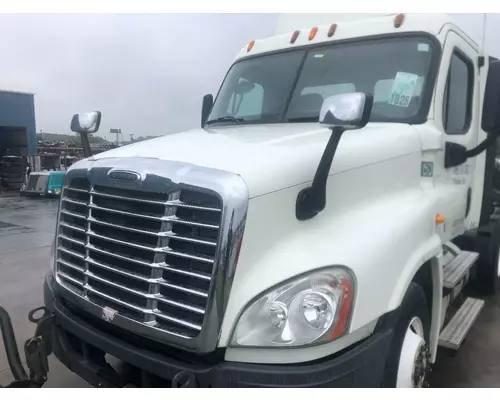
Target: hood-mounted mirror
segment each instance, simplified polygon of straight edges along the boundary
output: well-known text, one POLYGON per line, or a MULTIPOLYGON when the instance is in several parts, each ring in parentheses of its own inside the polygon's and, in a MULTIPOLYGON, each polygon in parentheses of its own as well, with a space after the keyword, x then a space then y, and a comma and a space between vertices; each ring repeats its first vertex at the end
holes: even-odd
POLYGON ((79 113, 74 115, 71 122, 71 130, 76 133, 80 133, 84 155, 85 158, 90 157, 92 154, 88 137, 88 134, 91 134, 97 132, 100 126, 101 118, 101 111, 92 111, 94 112, 79 113))
POLYGON ((320 125, 331 130, 332 132, 318 166, 311 186, 304 189, 298 194, 296 204, 296 216, 298 220, 306 220, 314 217, 326 207, 326 188, 328 177, 333 159, 338 145, 342 135, 346 130, 350 130, 363 128, 368 123, 373 103, 373 97, 371 94, 359 93, 347 93, 332 96, 325 99, 320 111, 319 121, 320 125))

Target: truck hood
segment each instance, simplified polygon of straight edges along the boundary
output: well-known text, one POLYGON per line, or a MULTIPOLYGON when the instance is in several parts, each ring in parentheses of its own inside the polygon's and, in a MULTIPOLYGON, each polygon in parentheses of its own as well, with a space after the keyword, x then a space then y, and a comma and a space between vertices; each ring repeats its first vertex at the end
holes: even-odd
MULTIPOLYGON (((95 155, 91 159, 141 157, 177 161, 204 167, 228 171, 238 174, 247 182, 250 198, 311 181, 331 133, 316 123, 297 123, 295 124, 282 124, 229 126, 206 129, 197 129, 175 134, 167 135, 115 149, 95 155)), ((421 150, 422 145, 417 131, 409 125, 390 123, 371 123, 363 129, 344 133, 337 150, 331 169, 331 174, 339 173, 415 152, 421 150)))

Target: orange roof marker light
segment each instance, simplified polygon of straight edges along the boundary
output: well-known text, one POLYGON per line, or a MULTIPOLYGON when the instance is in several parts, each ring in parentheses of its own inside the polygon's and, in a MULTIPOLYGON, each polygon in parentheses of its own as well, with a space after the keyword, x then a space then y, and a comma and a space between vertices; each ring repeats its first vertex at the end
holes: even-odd
POLYGON ((445 222, 445 218, 441 215, 440 214, 436 214, 435 219, 435 221, 436 225, 443 224, 445 222))
POLYGON ((337 24, 332 24, 329 29, 328 32, 327 36, 330 37, 332 37, 334 34, 337 28, 337 24))
POLYGON ((308 38, 309 41, 314 39, 315 36, 318 30, 318 28, 317 27, 313 27, 310 32, 308 38))
POLYGON ((300 33, 299 29, 298 31, 297 29, 295 32, 294 31, 291 37, 290 43, 294 44, 297 39, 300 33))
POLYGON ((401 27, 405 19, 405 14, 401 13, 399 14, 397 14, 394 19, 394 27, 397 28, 401 27))
POLYGON ((253 40, 250 42, 249 43, 247 47, 247 52, 250 52, 253 47, 255 43, 255 40, 253 40))

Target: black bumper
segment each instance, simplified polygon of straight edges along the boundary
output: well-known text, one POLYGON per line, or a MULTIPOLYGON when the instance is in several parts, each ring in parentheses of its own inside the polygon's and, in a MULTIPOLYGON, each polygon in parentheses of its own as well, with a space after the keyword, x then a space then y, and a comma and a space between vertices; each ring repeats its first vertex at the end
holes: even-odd
POLYGON ((180 380, 181 384, 189 381, 192 386, 205 387, 380 387, 387 354, 392 336, 392 329, 384 329, 373 334, 370 338, 343 352, 339 355, 308 363, 283 365, 263 364, 256 364, 220 361, 213 363, 203 363, 196 359, 196 355, 191 355, 192 360, 180 359, 132 345, 118 336, 111 335, 95 328, 85 320, 71 312, 56 294, 52 275, 48 273, 44 287, 45 306, 55 314, 52 337, 52 348, 56 357, 71 370, 91 384, 100 387, 120 387, 131 383, 136 386, 172 386, 172 381, 180 380), (118 372, 103 361, 106 353, 125 363, 125 371, 118 372))

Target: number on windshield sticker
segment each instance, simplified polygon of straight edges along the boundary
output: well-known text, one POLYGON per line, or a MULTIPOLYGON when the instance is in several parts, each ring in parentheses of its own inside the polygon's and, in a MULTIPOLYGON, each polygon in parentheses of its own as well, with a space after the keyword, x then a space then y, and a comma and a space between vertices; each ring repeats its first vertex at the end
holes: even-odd
POLYGON ((407 107, 408 107, 410 100, 410 96, 405 96, 407 95, 393 93, 391 97, 391 99, 390 104, 398 106, 407 107))

